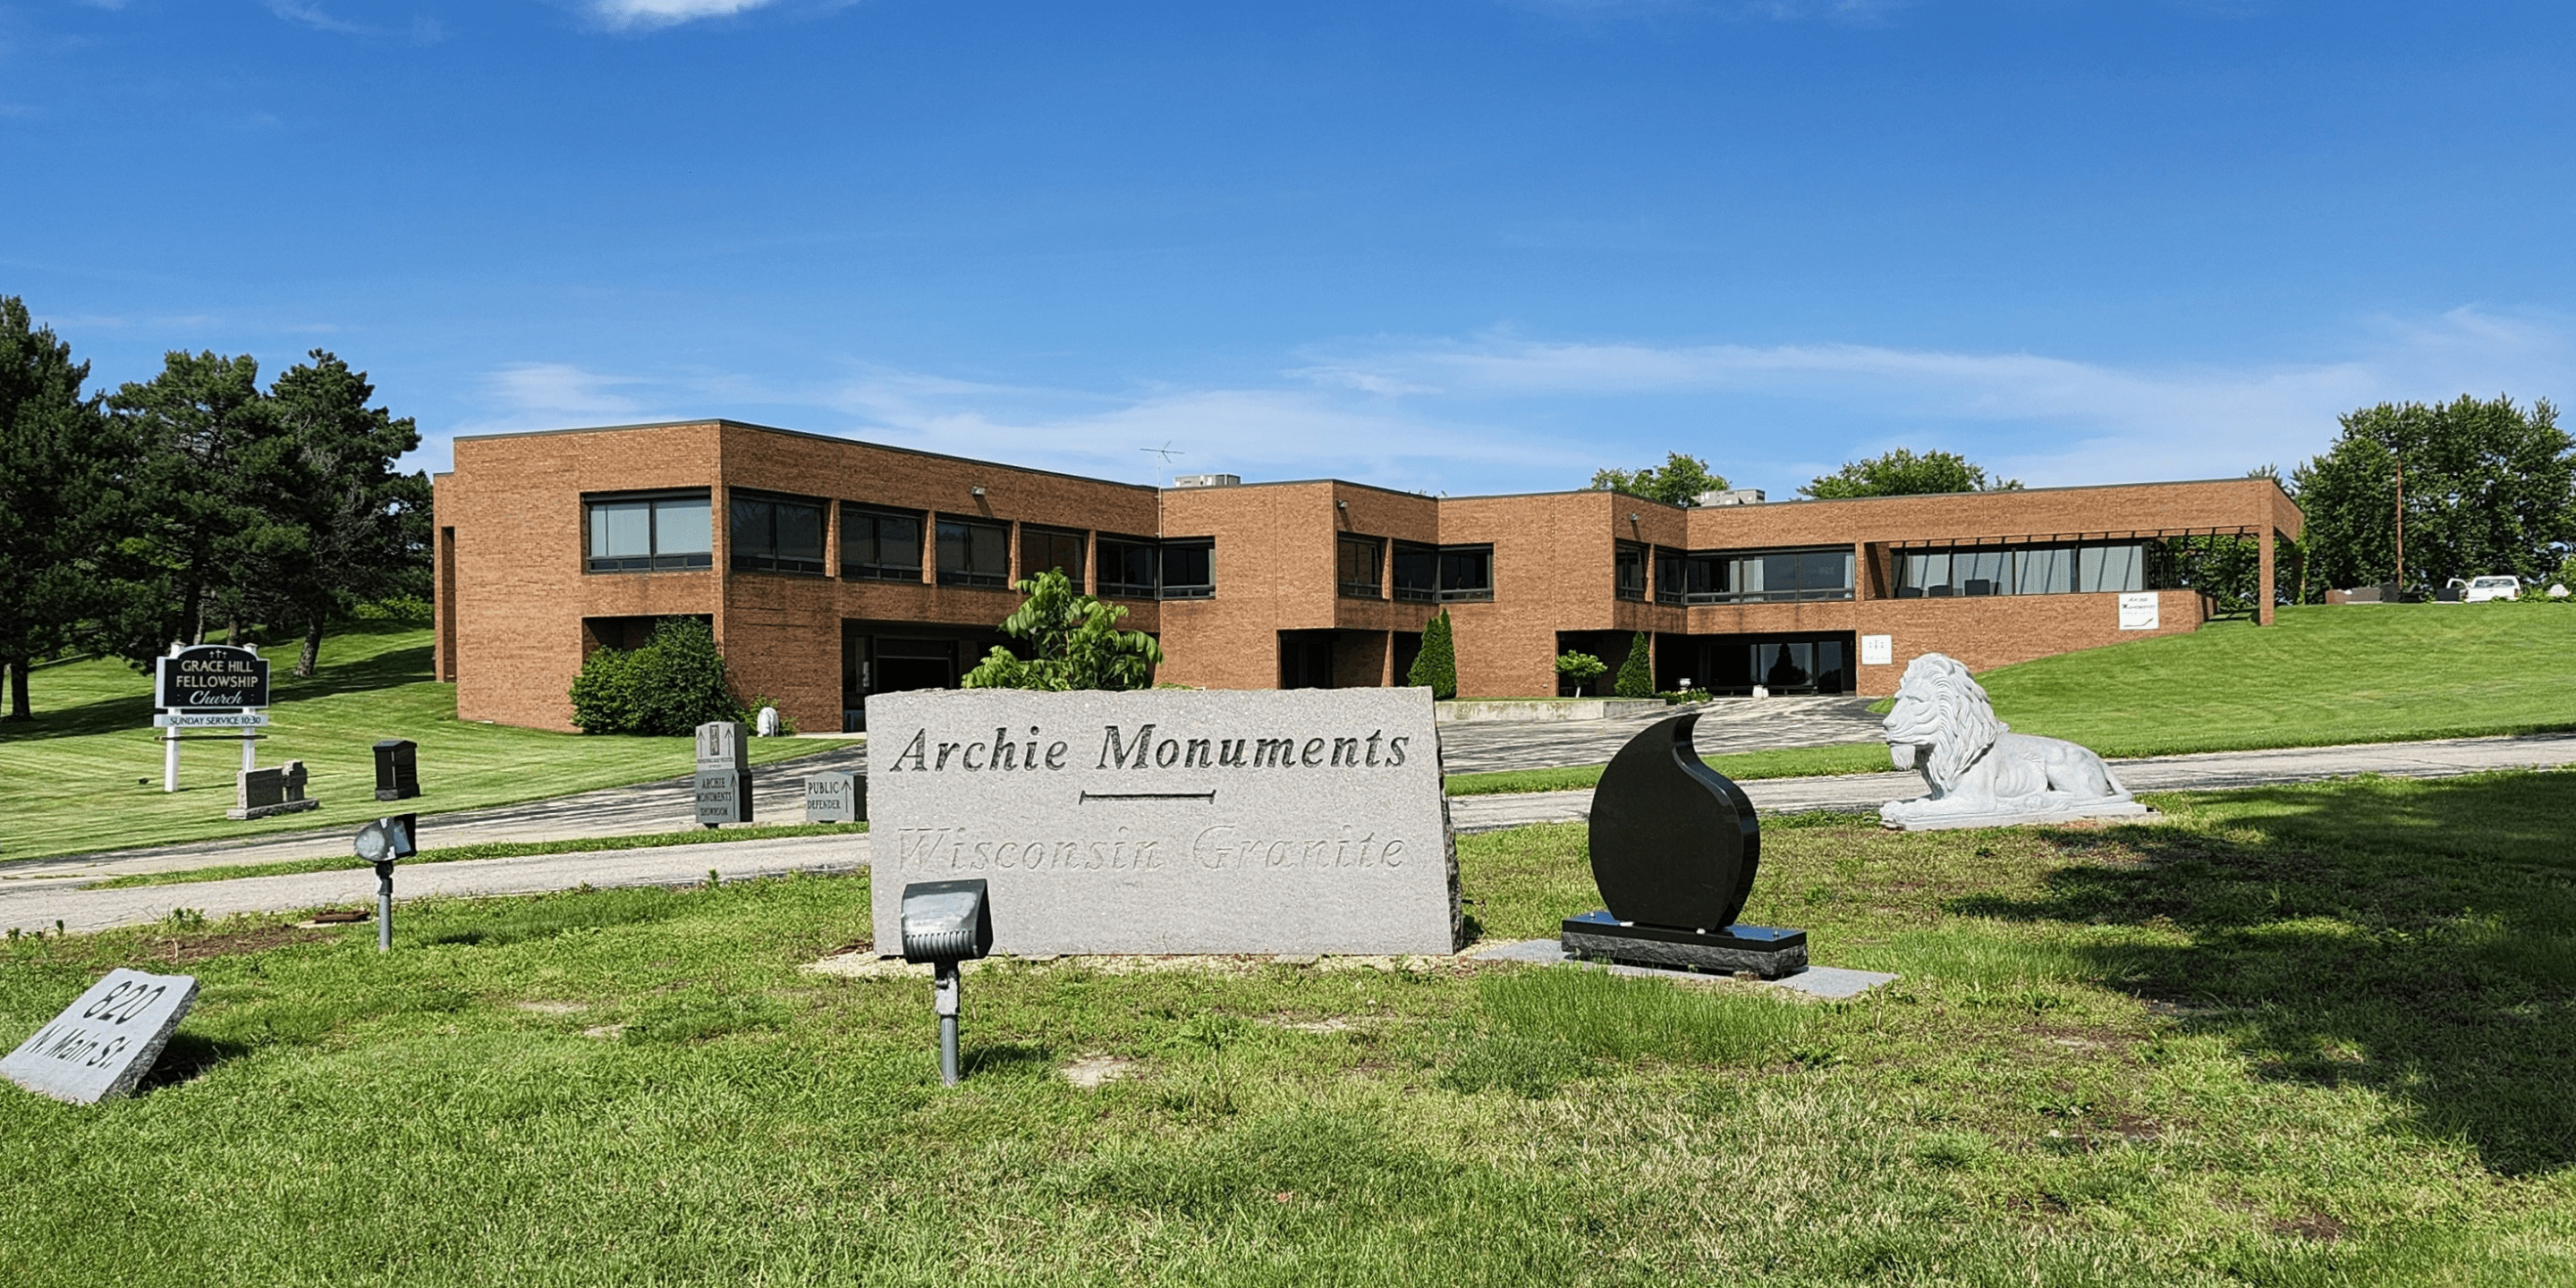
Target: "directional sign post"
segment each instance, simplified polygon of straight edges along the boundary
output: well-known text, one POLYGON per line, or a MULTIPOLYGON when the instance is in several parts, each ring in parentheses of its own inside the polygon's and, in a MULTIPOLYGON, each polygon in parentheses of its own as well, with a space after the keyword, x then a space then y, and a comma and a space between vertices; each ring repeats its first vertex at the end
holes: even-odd
POLYGON ((178 791, 178 751, 182 728, 236 728, 242 732, 242 769, 256 769, 254 729, 269 723, 263 708, 269 705, 270 663, 259 657, 255 648, 224 645, 173 645, 169 655, 156 660, 154 726, 165 729, 164 792, 178 791))

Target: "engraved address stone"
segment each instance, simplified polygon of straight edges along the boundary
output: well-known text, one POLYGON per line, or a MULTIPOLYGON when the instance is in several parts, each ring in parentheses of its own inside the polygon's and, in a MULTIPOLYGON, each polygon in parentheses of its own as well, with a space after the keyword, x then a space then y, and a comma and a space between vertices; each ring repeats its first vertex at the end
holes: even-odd
POLYGON ((1011 954, 1378 954, 1455 952, 1461 933, 1455 864, 1429 690, 1398 688, 1269 692, 1162 690, 1130 692, 925 691, 870 698, 874 934, 881 952, 900 942, 898 908, 905 883, 974 877, 987 880, 996 952, 1011 954))
POLYGON ((79 1105, 128 1095, 147 1072, 194 1001, 199 985, 193 976, 156 975, 120 968, 99 981, 0 1062, 0 1074, 35 1092, 79 1105))

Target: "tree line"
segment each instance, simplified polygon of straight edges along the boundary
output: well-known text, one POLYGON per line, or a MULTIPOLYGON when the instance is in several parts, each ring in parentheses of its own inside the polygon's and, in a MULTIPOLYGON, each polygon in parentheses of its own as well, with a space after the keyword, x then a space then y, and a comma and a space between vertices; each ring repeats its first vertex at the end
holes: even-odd
POLYGON ((30 719, 27 672, 34 662, 74 653, 122 656, 141 669, 173 643, 252 642, 262 633, 301 640, 294 673, 311 675, 327 628, 363 603, 429 596, 430 485, 426 472, 401 473, 394 462, 421 441, 413 420, 376 405, 368 376, 319 348, 261 388, 259 363, 250 355, 169 352, 159 375, 109 392, 86 389, 90 366, 15 297, 0 297, 0 661, 11 677, 7 720, 30 719))

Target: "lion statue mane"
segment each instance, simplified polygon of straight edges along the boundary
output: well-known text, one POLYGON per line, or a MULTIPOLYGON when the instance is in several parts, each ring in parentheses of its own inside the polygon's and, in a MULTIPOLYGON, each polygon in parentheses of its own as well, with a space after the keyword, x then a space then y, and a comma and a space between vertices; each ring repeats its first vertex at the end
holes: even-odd
POLYGON ((2093 751, 2065 740, 2013 733, 1995 714, 1987 694, 1959 661, 1936 652, 1914 658, 1904 673, 1892 709, 1882 724, 1896 769, 1919 769, 1931 790, 1928 796, 1884 804, 1879 815, 1887 827, 1913 830, 2083 817, 2147 814, 2093 751))

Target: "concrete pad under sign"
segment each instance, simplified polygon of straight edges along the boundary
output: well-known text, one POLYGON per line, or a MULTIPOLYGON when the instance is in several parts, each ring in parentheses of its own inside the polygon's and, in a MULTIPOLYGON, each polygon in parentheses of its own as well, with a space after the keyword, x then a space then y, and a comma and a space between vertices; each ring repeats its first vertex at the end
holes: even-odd
MULTIPOLYGON (((1559 941, 1543 939, 1482 944, 1461 954, 1461 959, 1574 965, 1631 977, 1661 979, 1677 982, 1718 982, 1732 977, 1637 966, 1583 962, 1566 956, 1559 941)), ((1798 972, 1763 984, 1826 1000, 1853 998, 1901 977, 1895 974, 1810 965, 1798 972)))
POLYGON ((1450 954, 1460 938, 1456 870, 1428 688, 1273 691, 1032 692, 989 689, 892 693, 869 700, 875 944, 897 944, 900 893, 909 882, 977 878, 987 881, 996 954, 1450 954))
POLYGON ((159 976, 120 967, 85 991, 56 1017, 0 1061, 0 1074, 32 1091, 77 1105, 129 1095, 149 1069, 192 1004, 199 985, 193 976, 159 976))

